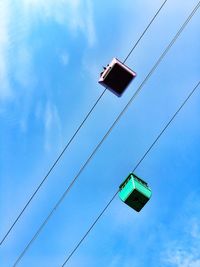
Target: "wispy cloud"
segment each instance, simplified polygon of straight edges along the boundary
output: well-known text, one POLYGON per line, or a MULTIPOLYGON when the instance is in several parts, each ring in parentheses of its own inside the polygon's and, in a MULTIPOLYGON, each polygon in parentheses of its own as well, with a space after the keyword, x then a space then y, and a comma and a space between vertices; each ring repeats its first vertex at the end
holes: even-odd
POLYGON ((32 57, 32 53, 30 47, 29 47, 26 45, 20 45, 22 46, 18 49, 16 57, 17 64, 15 67, 15 80, 19 83, 21 87, 29 89, 35 84, 36 78, 34 74, 33 62, 32 57))
POLYGON ((90 46, 93 46, 95 44, 96 40, 96 36, 94 23, 93 10, 92 1, 88 0, 86 0, 86 24, 85 22, 86 33, 88 37, 88 41, 90 46))
POLYGON ((122 256, 120 255, 114 255, 109 265, 107 266, 110 267, 115 267, 119 265, 120 265, 120 264, 122 261, 122 256))
MULTIPOLYGON (((33 82, 34 79, 31 54, 32 52, 29 47, 25 44, 27 36, 23 36, 24 39, 20 41, 20 46, 16 45, 20 34, 22 36, 21 27, 19 29, 18 27, 21 22, 22 18, 17 21, 19 13, 15 10, 16 6, 8 0, 9 1, 1 1, 0 4, 0 101, 15 99, 16 96, 19 96, 20 90, 15 90, 10 80, 13 79, 20 85, 20 88, 30 88, 30 86, 33 82)), ((25 35, 29 33, 25 31, 25 35)), ((22 28, 25 30, 25 27, 22 28)))
POLYGON ((9 80, 9 67, 7 59, 8 55, 8 49, 10 42, 10 36, 9 32, 10 24, 10 19, 11 15, 9 1, 1 1, 0 4, 0 100, 4 100, 9 98, 12 97, 12 92, 9 80))
POLYGON ((80 31, 84 33, 88 42, 90 46, 94 45, 96 38, 94 22, 92 0, 79 1, 81 0, 65 0, 57 2, 53 0, 42 1, 38 0, 23 0, 24 11, 29 14, 29 17, 33 19, 39 16, 43 19, 47 20, 49 19, 53 20, 57 23, 67 27, 70 31, 72 35, 77 35, 78 31, 80 31))
MULTIPOLYGON (((161 254, 162 260, 167 266, 180 267, 200 267, 200 232, 199 219, 200 221, 199 213, 200 209, 199 204, 196 204, 197 197, 190 197, 188 201, 193 204, 193 207, 189 207, 189 210, 186 211, 184 218, 180 218, 178 222, 176 227, 178 227, 183 230, 181 230, 181 236, 177 237, 174 234, 174 240, 167 241, 165 250, 161 254)), ((192 205, 187 202, 186 207, 188 210, 188 206, 192 205)))
POLYGON ((47 151, 51 150, 54 146, 57 146, 57 148, 61 148, 62 142, 62 138, 61 140, 62 135, 62 131, 61 122, 58 111, 56 106, 49 101, 46 104, 44 115, 45 134, 45 140, 44 144, 45 146, 45 150, 47 151), (57 145, 55 145, 54 140, 57 140, 57 145), (55 137, 56 135, 56 139, 55 137))
POLYGON ((200 265, 200 259, 199 252, 199 248, 197 249, 193 247, 192 248, 188 248, 184 246, 178 246, 178 244, 175 244, 167 251, 166 256, 166 264, 167 262, 170 266, 181 267, 199 267, 200 265))
POLYGON ((64 66, 68 65, 69 61, 69 54, 67 52, 63 52, 61 55, 60 60, 61 58, 61 62, 64 66))

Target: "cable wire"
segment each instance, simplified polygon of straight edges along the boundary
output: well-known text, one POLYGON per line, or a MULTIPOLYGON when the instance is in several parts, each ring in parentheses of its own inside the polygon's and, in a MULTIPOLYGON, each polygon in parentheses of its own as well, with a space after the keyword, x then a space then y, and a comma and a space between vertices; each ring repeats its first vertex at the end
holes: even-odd
MULTIPOLYGON (((134 168, 132 172, 134 172, 146 157, 151 150, 172 122, 184 106, 190 98, 194 93, 200 84, 200 80, 198 83, 185 100, 166 125, 154 141, 149 148, 144 154, 134 168)), ((69 255, 68 257, 62 265, 62 267, 64 267, 72 256, 76 251, 87 236, 93 228, 97 223, 104 213, 108 208, 118 194, 119 190, 113 195, 113 196, 103 209, 95 220, 86 232, 69 255)))
MULTIPOLYGON (((105 93, 107 89, 105 89, 96 101, 88 113, 75 132, 66 145, 45 176, 33 193, 26 204, 8 230, 4 236, 0 243, 1 246, 5 240, 21 217, 29 205, 40 189, 59 161, 67 149, 83 126, 86 121, 91 114, 94 109, 105 93)), ((144 31, 134 45, 125 59, 124 62, 125 63, 127 59, 128 59, 139 43, 144 36, 147 31, 162 9, 168 0, 165 0, 154 16, 151 20, 150 22, 147 26, 144 31)))
POLYGON ((125 63, 128 59, 134 50, 137 46, 138 44, 141 40, 151 25, 162 9, 168 0, 165 0, 156 13, 147 26, 143 32, 138 40, 132 48, 127 56, 124 60, 123 63, 125 63))
POLYGON ((178 38, 199 7, 200 3, 200 0, 198 4, 191 13, 177 33, 164 51, 159 58, 148 74, 134 94, 122 111, 118 116, 112 125, 102 139, 98 144, 84 164, 79 171, 63 194, 49 214, 30 241, 26 246, 25 248, 19 256, 15 263, 14 263, 13 267, 17 266, 17 265, 25 254, 28 249, 33 242, 47 223, 53 214, 62 202, 73 185, 77 179, 89 163, 98 150, 102 144, 106 139, 111 132, 114 127, 125 112, 135 98, 142 89, 145 84, 151 76, 161 62, 162 60, 170 49, 178 38))
POLYGON ((14 227, 31 202, 42 186, 47 179, 50 174, 53 170, 63 155, 73 140, 84 124, 96 106, 105 93, 106 89, 105 89, 96 101, 95 103, 86 116, 75 132, 66 145, 56 160, 51 167, 48 172, 38 186, 26 204, 17 217, 7 232, 3 238, 0 243, 1 246, 5 240, 14 227))

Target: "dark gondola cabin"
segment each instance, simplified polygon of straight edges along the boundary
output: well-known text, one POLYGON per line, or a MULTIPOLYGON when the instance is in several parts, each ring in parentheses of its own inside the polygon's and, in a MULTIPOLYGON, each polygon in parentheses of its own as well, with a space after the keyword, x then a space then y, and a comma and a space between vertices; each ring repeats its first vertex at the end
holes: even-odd
POLYGON ((136 73, 117 59, 113 57, 113 59, 109 65, 107 65, 101 73, 100 76, 99 83, 108 89, 119 97, 121 96, 127 87, 130 83, 135 77, 136 73))
POLYGON ((146 182, 141 179, 134 174, 132 173, 129 174, 129 175, 121 185, 120 184, 119 191, 119 195, 120 199, 124 202, 129 206, 138 212, 141 210, 148 201, 150 198, 152 194, 151 190, 148 186, 146 182))

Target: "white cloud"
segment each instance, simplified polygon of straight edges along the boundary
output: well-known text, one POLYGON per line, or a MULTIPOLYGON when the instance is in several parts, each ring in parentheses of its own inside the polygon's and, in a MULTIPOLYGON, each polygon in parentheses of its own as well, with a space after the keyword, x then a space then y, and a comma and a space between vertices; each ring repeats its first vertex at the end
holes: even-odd
POLYGON ((88 37, 88 41, 91 47, 92 46, 94 45, 96 41, 96 37, 94 23, 93 12, 92 1, 88 0, 86 0, 87 11, 86 14, 86 32, 88 37))
POLYGON ((45 20, 52 19, 57 23, 67 27, 70 31, 72 35, 77 35, 78 31, 82 31, 86 36, 88 43, 91 46, 95 44, 96 38, 94 23, 93 13, 92 2, 91 0, 79 1, 81 0, 63 0, 56 2, 53 0, 39 1, 41 0, 23 0, 23 4, 24 10, 26 14, 30 18, 38 20, 38 16, 45 20))
POLYGON ((16 80, 23 88, 30 89, 34 84, 36 80, 33 69, 32 62, 32 55, 31 51, 29 47, 25 45, 21 45, 21 46, 18 50, 16 56, 16 60, 17 64, 15 67, 15 78, 16 80))
POLYGON ((64 66, 68 65, 69 61, 69 53, 68 55, 65 51, 61 56, 61 62, 64 66))
POLYGON ((197 239, 200 240, 200 227, 199 220, 197 218, 193 218, 190 228, 191 234, 192 237, 197 239))
MULTIPOLYGON (((42 1, 36 0, 22 0, 20 7, 20 15, 26 23, 27 27, 23 26, 23 32, 27 35, 22 37, 24 42, 32 26, 32 24, 38 21, 38 17, 45 20, 51 19, 57 23, 67 27, 70 31, 72 35, 77 35, 80 31, 85 35, 89 46, 95 45, 96 37, 93 16, 92 0, 79 1, 81 0, 63 0, 56 2, 53 0, 42 1)), ((17 7, 13 1, 12 4, 9 0, 0 2, 0 100, 10 99, 13 98, 16 93, 13 89, 10 82, 11 73, 19 84, 23 87, 29 88, 31 84, 35 82, 35 79, 33 73, 32 61, 30 48, 25 45, 20 43, 20 49, 16 51, 16 57, 14 61, 10 56, 10 49, 13 49, 13 39, 13 35, 11 31, 16 22, 16 18, 14 15, 17 7)), ((69 58, 67 53, 61 54, 61 60, 64 65, 67 65, 69 58)))
POLYGON ((9 80, 9 67, 7 58, 8 56, 8 48, 10 44, 10 37, 9 33, 10 21, 11 14, 10 13, 10 8, 9 1, 2 1, 4 2, 0 2, 0 100, 8 99, 8 98, 12 97, 12 93, 9 80))
MULTIPOLYGON (((187 200, 184 205, 184 214, 180 209, 180 215, 175 227, 181 229, 179 238, 174 238, 174 240, 166 241, 166 247, 161 255, 162 261, 168 265, 166 266, 179 267, 200 267, 200 233, 199 218, 200 220, 199 214, 200 208, 198 198, 198 194, 196 195, 191 195, 187 200), (183 218, 181 214, 185 216, 183 218)), ((176 236, 176 233, 173 235, 176 236)))
POLYGON ((199 267, 200 265, 200 260, 199 251, 194 251, 194 249, 191 251, 189 251, 184 248, 178 248, 175 246, 176 247, 172 247, 168 252, 167 259, 166 257, 166 262, 172 266, 177 267, 199 267))
POLYGON ((122 261, 122 256, 120 255, 113 255, 113 257, 109 265, 108 266, 108 267, 112 267, 119 266, 119 265, 122 261))
MULTIPOLYGON (((14 2, 12 2, 8 1, 1 1, 0 4, 0 100, 8 100, 13 99, 17 92, 12 88, 11 81, 11 77, 14 77, 17 82, 24 87, 28 87, 33 80, 32 65, 31 67, 32 62, 31 53, 29 47, 20 43, 19 49, 13 45, 18 37, 19 29, 22 30, 18 24, 20 24, 22 19, 16 22, 17 17, 15 7, 16 9, 14 2)), ((25 33, 25 27, 23 27, 23 33, 25 33)), ((19 34, 22 35, 22 32, 19 34)))
POLYGON ((45 150, 48 151, 52 149, 55 146, 60 149, 61 149, 62 141, 62 131, 61 122, 58 111, 56 106, 49 101, 46 104, 44 115, 45 134, 45 150), (57 144, 55 144, 54 140, 57 140, 57 144))

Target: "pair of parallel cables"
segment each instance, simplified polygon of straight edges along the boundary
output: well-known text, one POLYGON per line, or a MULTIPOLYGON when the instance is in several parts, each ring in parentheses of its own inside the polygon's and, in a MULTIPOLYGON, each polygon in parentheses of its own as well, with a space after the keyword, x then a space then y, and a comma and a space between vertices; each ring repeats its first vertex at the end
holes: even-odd
MULTIPOLYGON (((200 85, 200 81, 199 81, 192 90, 187 97, 180 106, 171 118, 152 143, 147 150, 143 155, 136 165, 132 171, 134 174, 134 172, 139 166, 143 161, 155 145, 167 129, 173 121, 175 118, 183 108, 185 105, 195 92, 199 86, 200 85)), ((67 258, 62 265, 62 267, 64 267, 76 251, 97 223, 113 201, 117 195, 119 191, 119 189, 113 196, 103 209, 98 216, 94 221, 80 240, 71 252, 67 258)))
MULTIPOLYGON (((200 83, 200 79, 195 86, 191 91, 186 98, 179 107, 171 118, 166 124, 164 128, 163 128, 155 139, 143 155, 139 160, 135 166, 132 171, 133 174, 135 171, 140 165, 153 148, 174 120, 176 117, 180 112, 199 87, 200 83)), ((146 77, 143 82, 139 87, 138 90, 140 89, 152 74, 165 55, 166 55, 184 29, 200 7, 200 1, 199 1, 190 14, 186 20, 165 50, 154 66, 146 77)), ((82 237, 73 249, 67 258, 64 262, 61 267, 64 267, 86 238, 98 222, 114 200, 117 195, 119 191, 118 189, 116 192, 102 210, 82 237)), ((120 115, 125 111, 129 104, 132 99, 131 99, 125 107, 122 112, 117 119, 120 119, 120 115)))
MULTIPOLYGON (((106 88, 98 98, 92 107, 76 130, 59 155, 45 176, 40 183, 27 202, 6 233, 2 239, 0 243, 0 245, 2 245, 10 233, 24 213, 25 211, 28 207, 43 185, 64 154, 70 145, 89 117, 101 99, 105 93, 107 89, 106 88)), ((149 23, 135 44, 123 62, 124 63, 126 62, 141 40, 149 28, 160 12, 168 0, 165 0, 154 16, 149 23)))
MULTIPOLYGON (((83 166, 80 170, 77 175, 52 210, 49 215, 41 226, 36 233, 19 257, 15 263, 14 266, 16 266, 22 258, 31 244, 37 237, 52 215, 64 199, 67 193, 70 189, 78 177, 92 158, 98 149, 110 133, 118 121, 122 116, 132 102, 140 91, 151 76, 158 66, 175 42, 184 29, 198 9, 200 5, 200 1, 198 3, 189 16, 175 36, 162 54, 158 60, 144 80, 141 84, 138 89, 128 103, 120 114, 110 128, 101 141, 97 146, 91 155, 83 166)), ((191 96, 200 84, 198 83, 192 92, 184 102, 182 105, 164 129, 159 135, 138 163, 134 169, 135 170, 140 164, 155 144, 161 136, 178 113, 186 103, 191 96)), ((106 206, 102 211, 95 221, 75 248, 71 253, 67 259, 62 266, 64 266, 68 261, 89 233, 100 218, 109 206, 116 196, 118 192, 118 190, 106 206)), ((162 6, 154 17, 151 22, 152 23, 155 18, 158 14, 162 8, 162 6)), ((167 0, 163 3, 163 7, 167 0)), ((103 93, 101 96, 105 93, 103 91, 103 93)))
MULTIPOLYGON (((134 173, 135 171, 140 165, 153 148, 167 129, 189 100, 198 88, 200 84, 200 81, 198 81, 194 88, 193 88, 189 94, 177 110, 171 118, 166 124, 165 126, 160 132, 156 138, 149 147, 140 159, 135 166, 132 171, 134 173)), ((200 1, 199 1, 186 20, 172 40, 163 53, 149 73, 146 77, 143 82, 139 87, 138 90, 140 89, 152 74, 157 67, 158 65, 164 57, 168 52, 185 28, 200 6, 200 1)), ((119 191, 120 190, 117 190, 110 200, 105 206, 97 217, 94 221, 74 248, 69 255, 62 265, 62 267, 63 267, 67 264, 70 259, 80 246, 85 239, 89 234, 101 218, 102 216, 110 206, 113 201, 117 195, 119 191)), ((122 112, 117 119, 120 119, 120 115, 125 111, 132 99, 131 99, 125 107, 122 112)))

